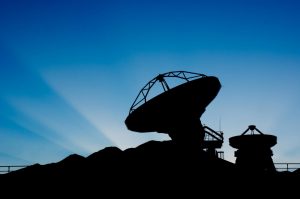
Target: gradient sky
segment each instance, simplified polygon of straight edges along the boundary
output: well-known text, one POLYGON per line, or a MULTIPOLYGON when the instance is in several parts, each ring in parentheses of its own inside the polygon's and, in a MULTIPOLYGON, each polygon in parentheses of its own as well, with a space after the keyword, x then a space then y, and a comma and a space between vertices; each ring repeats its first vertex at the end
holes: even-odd
POLYGON ((220 93, 208 107, 201 119, 203 123, 216 130, 221 129, 224 133, 225 140, 223 149, 227 160, 234 161, 234 150, 228 145, 228 137, 240 134, 251 124, 255 124, 262 132, 277 135, 278 143, 273 149, 275 162, 300 162, 300 134, 299 130, 300 116, 300 5, 299 1, 282 0, 202 1, 177 0, 163 1, 124 1, 108 0, 104 1, 54 0, 33 1, 29 0, 0 0, 0 165, 56 162, 70 154, 75 153, 86 156, 107 146, 117 146, 123 149, 136 146, 151 139, 162 140, 169 139, 168 136, 156 133, 142 134, 128 131, 124 123, 131 105, 141 88, 157 74, 177 70, 183 70, 217 76, 223 84, 220 93))

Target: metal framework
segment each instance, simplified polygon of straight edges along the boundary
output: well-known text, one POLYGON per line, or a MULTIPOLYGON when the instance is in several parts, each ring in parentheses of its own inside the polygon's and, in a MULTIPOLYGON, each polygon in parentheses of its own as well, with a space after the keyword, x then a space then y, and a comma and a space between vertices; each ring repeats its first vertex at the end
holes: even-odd
POLYGON ((223 133, 222 131, 218 132, 214 131, 214 130, 207 126, 204 126, 205 135, 205 139, 203 140, 208 141, 218 141, 222 143, 223 143, 224 138, 223 137, 223 133))
POLYGON ((147 97, 151 88, 158 82, 160 82, 164 91, 164 92, 169 90, 170 89, 165 79, 166 77, 169 78, 179 78, 184 80, 188 82, 189 81, 200 78, 207 77, 206 75, 202 74, 184 71, 171 71, 173 72, 169 72, 161 74, 149 81, 140 91, 138 95, 135 99, 131 107, 130 108, 129 114, 131 113, 142 104, 147 102, 147 97))
POLYGON ((255 130, 260 134, 263 135, 263 133, 258 129, 257 129, 255 125, 249 125, 249 127, 241 134, 244 135, 245 135, 250 129, 251 135, 253 135, 255 130))

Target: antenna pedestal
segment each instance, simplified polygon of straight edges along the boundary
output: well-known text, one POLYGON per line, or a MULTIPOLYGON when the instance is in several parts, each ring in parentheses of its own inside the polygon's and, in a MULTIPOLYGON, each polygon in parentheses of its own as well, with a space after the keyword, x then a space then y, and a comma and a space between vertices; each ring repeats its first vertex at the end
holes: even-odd
POLYGON ((246 169, 253 171, 269 171, 273 172, 276 171, 272 158, 273 153, 271 149, 269 148, 255 148, 255 146, 254 146, 250 148, 243 148, 236 151, 235 150, 236 164, 239 168, 246 169))
POLYGON ((194 119, 190 118, 190 119, 186 120, 188 119, 183 120, 181 119, 176 122, 175 120, 172 130, 169 131, 168 134, 174 142, 185 147, 190 148, 197 148, 202 149, 203 144, 204 140, 205 132, 200 120, 198 119, 194 119))

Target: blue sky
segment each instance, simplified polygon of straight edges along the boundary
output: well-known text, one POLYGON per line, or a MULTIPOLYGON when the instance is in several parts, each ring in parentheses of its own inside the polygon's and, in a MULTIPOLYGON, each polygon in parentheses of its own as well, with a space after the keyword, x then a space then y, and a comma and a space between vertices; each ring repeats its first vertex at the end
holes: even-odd
POLYGON ((0 6, 0 164, 24 164, 56 162, 70 154, 75 153, 85 156, 108 146, 117 146, 123 149, 136 146, 150 139, 162 140, 169 139, 167 136, 155 133, 143 134, 128 131, 124 123, 131 105, 140 89, 157 74, 177 70, 183 70, 217 76, 223 84, 220 93, 208 107, 201 119, 203 123, 219 131, 221 120, 221 130, 224 131, 225 141, 223 149, 227 160, 234 161, 234 151, 228 144, 228 138, 242 133, 249 124, 255 124, 263 132, 278 136, 278 144, 273 148, 274 154, 273 159, 277 162, 300 162, 300 137, 298 124, 300 120, 299 102, 300 98, 300 17, 298 1, 281 0, 221 1, 162 1, 78 1, 55 0, 33 1, 1 0, 0 6))

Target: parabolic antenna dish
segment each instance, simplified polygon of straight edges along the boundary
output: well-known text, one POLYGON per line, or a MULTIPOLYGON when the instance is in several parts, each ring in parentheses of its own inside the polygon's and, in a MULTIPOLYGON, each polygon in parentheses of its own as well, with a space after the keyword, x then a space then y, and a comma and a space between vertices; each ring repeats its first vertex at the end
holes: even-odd
POLYGON ((229 145, 237 149, 241 149, 246 148, 246 149, 255 148, 259 149, 260 148, 270 148, 277 144, 277 137, 273 135, 270 135, 262 133, 259 129, 257 129, 255 125, 249 125, 249 127, 240 135, 229 138, 229 145), (246 134, 247 132, 251 132, 250 134, 246 134), (254 134, 254 132, 258 132, 258 134, 254 134))
POLYGON ((229 140, 230 146, 231 146, 237 149, 244 148, 252 148, 250 147, 257 148, 270 148, 277 144, 277 137, 273 135, 269 135, 265 134, 261 135, 259 134, 255 134, 257 135, 244 135, 231 137, 229 140))
POLYGON ((217 77, 212 76, 208 76, 201 74, 183 71, 174 71, 159 75, 151 80, 143 87, 132 105, 128 116, 125 121, 126 126, 130 130, 138 132, 154 132, 167 133, 173 130, 175 124, 184 121, 199 119, 211 101, 216 97, 221 87, 221 85, 217 77), (147 99, 150 89, 157 83, 161 84, 164 91, 151 99, 147 99), (176 86, 171 89, 166 81, 170 78, 181 78, 185 83, 176 86))

